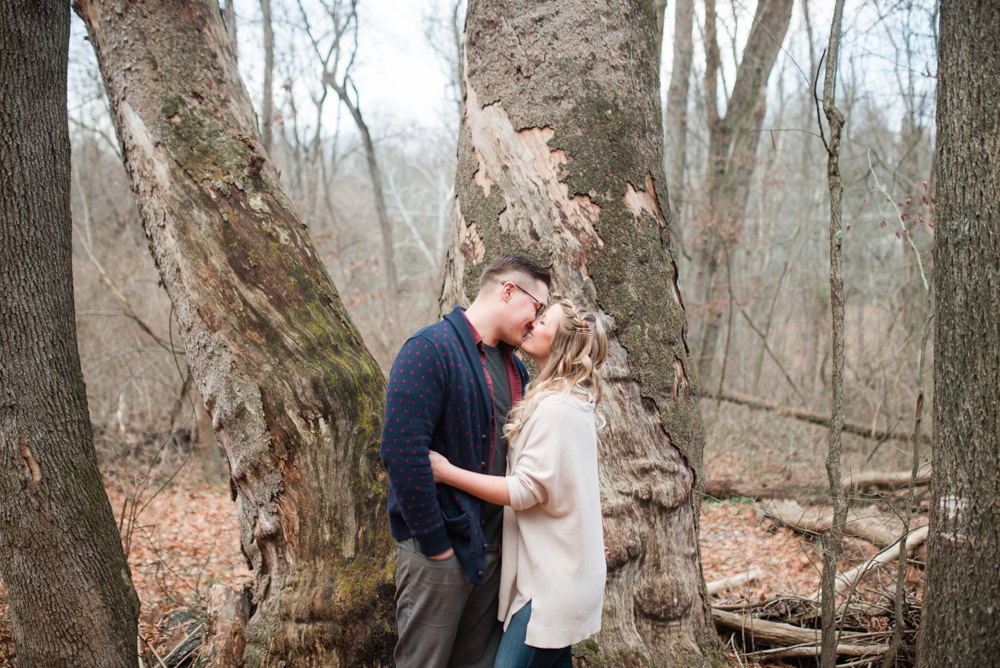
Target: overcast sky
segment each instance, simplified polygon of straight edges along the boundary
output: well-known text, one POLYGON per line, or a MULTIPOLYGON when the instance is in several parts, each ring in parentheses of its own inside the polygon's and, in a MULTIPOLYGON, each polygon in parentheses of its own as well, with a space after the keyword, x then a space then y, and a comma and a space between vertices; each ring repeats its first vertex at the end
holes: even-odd
MULTIPOLYGON (((429 16, 449 17, 451 0, 359 0, 358 53, 353 73, 363 112, 376 137, 404 126, 449 127, 458 122, 444 65, 425 38, 425 27, 429 16)), ((893 37, 896 27, 878 13, 878 4, 868 0, 849 0, 845 9, 842 74, 853 68, 865 89, 859 94, 878 97, 881 110, 891 109, 900 87, 899 46, 893 37)), ((276 78, 292 72, 298 99, 308 101, 310 93, 318 89, 318 69, 302 31, 298 0, 272 0, 279 63, 276 78)), ((259 104, 263 71, 263 51, 259 0, 236 0, 241 70, 254 103, 259 104)), ((81 21, 74 17, 71 45, 70 109, 86 102, 100 83, 94 76, 96 64, 81 21)), ((775 71, 786 70, 785 86, 801 87, 810 66, 800 2, 796 3, 787 39, 775 71)), ((735 70, 727 28, 736 25, 740 50, 753 19, 754 0, 734 0, 719 4, 721 49, 725 80, 731 87, 735 70), (738 21, 732 21, 731 12, 737 13, 738 21)), ((830 3, 810 1, 817 58, 825 45, 829 31, 830 3)), ((912 66, 918 85, 933 92, 933 79, 926 74, 936 70, 933 50, 916 43, 918 52, 912 66)), ((669 82, 674 2, 667 3, 662 80, 664 89, 669 82)), ((695 27, 695 70, 702 69, 699 29, 695 27)), ((335 122, 337 106, 331 99, 326 107, 327 128, 335 122)), ((275 108, 282 107, 281 79, 275 82, 275 108)), ((931 25, 923 18, 924 25, 912 26, 929 34, 931 25)), ((351 131, 350 119, 341 117, 341 128, 351 131)), ((310 109, 299 108, 300 120, 308 119, 310 109)), ((318 7, 316 0, 302 0, 307 9, 318 7)), ((779 79, 776 74, 770 81, 773 92, 779 79)), ((699 24, 703 6, 696 2, 699 24)), ((321 14, 315 23, 322 29, 321 14)))

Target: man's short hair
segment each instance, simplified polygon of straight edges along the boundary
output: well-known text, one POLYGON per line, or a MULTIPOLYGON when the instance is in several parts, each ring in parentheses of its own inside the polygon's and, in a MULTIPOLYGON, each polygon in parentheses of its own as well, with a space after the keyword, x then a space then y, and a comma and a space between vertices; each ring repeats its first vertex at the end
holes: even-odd
POLYGON ((523 276, 544 283, 547 288, 551 288, 551 275, 549 269, 540 265, 529 258, 519 254, 508 253, 496 257, 486 267, 480 277, 480 291, 491 281, 509 280, 514 275, 523 276))

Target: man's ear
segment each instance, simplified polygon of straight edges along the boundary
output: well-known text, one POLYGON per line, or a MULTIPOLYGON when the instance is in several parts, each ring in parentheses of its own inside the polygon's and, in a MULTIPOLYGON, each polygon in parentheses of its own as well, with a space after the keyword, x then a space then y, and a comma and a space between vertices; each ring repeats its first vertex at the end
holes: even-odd
POLYGON ((503 302, 508 302, 514 289, 514 285, 510 282, 502 283, 501 294, 501 298, 503 302))

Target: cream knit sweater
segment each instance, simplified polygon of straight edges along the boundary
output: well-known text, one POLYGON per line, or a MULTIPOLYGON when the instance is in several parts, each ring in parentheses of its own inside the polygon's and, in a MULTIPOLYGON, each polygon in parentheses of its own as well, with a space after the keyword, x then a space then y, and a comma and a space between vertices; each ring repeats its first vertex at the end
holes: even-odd
POLYGON ((540 648, 562 648, 583 640, 600 630, 606 571, 599 486, 594 402, 571 396, 544 398, 509 446, 507 478, 511 507, 505 508, 499 614, 506 630, 514 614, 529 601, 533 602, 527 631, 526 644, 540 648))

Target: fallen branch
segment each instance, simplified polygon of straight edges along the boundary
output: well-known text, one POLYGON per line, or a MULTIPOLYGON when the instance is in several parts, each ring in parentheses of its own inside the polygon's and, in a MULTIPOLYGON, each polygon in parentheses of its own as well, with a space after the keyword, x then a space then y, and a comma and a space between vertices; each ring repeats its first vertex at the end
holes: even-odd
MULTIPOLYGON (((716 479, 706 481, 703 493, 706 498, 723 499, 741 497, 762 500, 795 499, 808 505, 817 505, 829 502, 829 490, 828 486, 784 483, 752 482, 730 479, 716 479)), ((875 471, 849 474, 843 482, 845 490, 856 489, 860 490, 883 489, 894 492, 906 488, 911 476, 911 471, 891 472, 881 472, 875 471)), ((930 483, 932 471, 928 463, 919 472, 915 482, 915 486, 926 486, 930 483)))
MULTIPOLYGON (((755 512, 781 525, 802 533, 818 535, 830 529, 833 522, 833 513, 826 508, 805 508, 794 501, 765 501, 755 508, 755 512)), ((863 539, 879 547, 887 547, 898 541, 903 532, 902 524, 893 518, 889 519, 874 509, 859 511, 849 509, 843 534, 863 539)))
POLYGON ((722 500, 737 497, 748 498, 758 500, 795 498, 807 503, 821 504, 829 501, 829 491, 827 487, 818 485, 806 485, 782 483, 760 483, 729 479, 707 480, 703 493, 705 498, 722 500))
MULTIPOLYGON (((781 648, 760 652, 747 653, 747 657, 756 659, 761 658, 773 659, 818 657, 822 649, 818 646, 807 645, 797 647, 781 648)), ((854 657, 877 656, 885 654, 889 650, 889 645, 855 645, 839 644, 836 649, 837 655, 854 657)))
MULTIPOLYGON (((894 472, 867 472, 851 473, 846 476, 844 483, 845 489, 863 489, 870 488, 887 489, 891 491, 895 491, 906 488, 910 482, 913 473, 909 470, 894 472)), ((925 486, 930 485, 932 470, 929 464, 925 464, 918 472, 914 480, 915 486, 925 486)))
POLYGON ((169 668, 175 668, 181 664, 197 650, 203 645, 202 640, 203 636, 202 629, 205 623, 198 623, 187 635, 180 644, 179 644, 163 659, 163 663, 169 668))
MULTIPOLYGON (((900 557, 900 540, 894 544, 880 552, 868 561, 856 567, 837 576, 835 588, 835 593, 839 595, 852 588, 870 571, 883 564, 891 563, 900 557)), ((926 540, 929 532, 929 527, 925 525, 906 536, 906 552, 909 557, 926 540)), ((806 598, 811 601, 819 601, 821 596, 818 590, 806 598)))
MULTIPOLYGON (((768 402, 752 397, 727 393, 707 394, 703 397, 717 399, 758 410, 764 410, 773 412, 813 424, 829 427, 831 419, 827 416, 768 402)), ((906 433, 874 429, 868 426, 852 423, 844 421, 842 431, 866 438, 878 441, 892 440, 906 442, 912 442, 912 435, 906 433)), ((930 437, 922 436, 922 442, 930 443, 930 437)))
POLYGON ((754 569, 747 572, 741 573, 727 578, 706 583, 707 594, 712 595, 736 587, 746 584, 762 576, 765 571, 761 569, 754 569))
MULTIPOLYGON (((776 646, 781 650, 765 653, 770 659, 778 656, 799 657, 819 656, 820 631, 778 622, 756 619, 713 608, 712 613, 716 626, 740 632, 749 643, 776 646)), ((864 656, 884 653, 889 646, 877 645, 859 645, 846 643, 837 645, 836 651, 839 656, 864 656)), ((842 640, 859 639, 868 635, 844 633, 842 640)))
POLYGON ((162 668, 167 668, 161 658, 157 653, 153 647, 144 637, 140 632, 138 635, 139 639, 143 642, 156 660, 158 665, 162 668))

